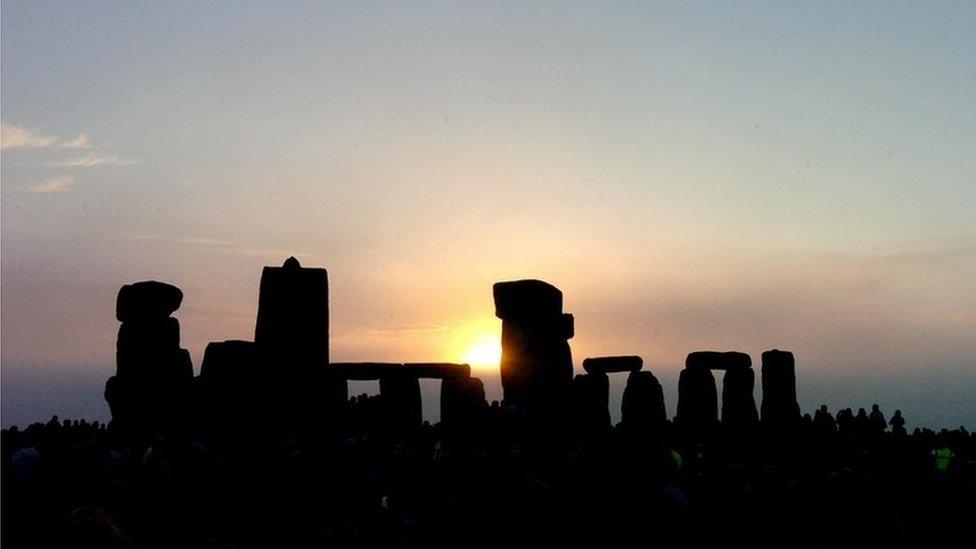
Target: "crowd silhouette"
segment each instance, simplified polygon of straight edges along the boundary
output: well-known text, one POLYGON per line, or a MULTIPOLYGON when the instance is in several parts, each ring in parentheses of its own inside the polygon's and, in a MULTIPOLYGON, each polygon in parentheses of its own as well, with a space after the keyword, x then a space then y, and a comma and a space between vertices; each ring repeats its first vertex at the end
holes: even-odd
POLYGON ((955 546, 973 538, 968 520, 976 510, 976 436, 965 429, 908 431, 900 409, 887 418, 878 406, 832 412, 824 405, 803 415, 796 400, 794 355, 776 350, 762 353, 762 406, 756 407, 751 357, 741 352, 691 352, 681 375, 677 417, 666 417, 662 387, 638 356, 589 357, 574 378, 568 339, 574 337, 573 317, 562 311, 562 293, 542 281, 509 281, 494 286, 496 313, 503 321, 501 369, 505 399, 488 403, 481 383, 464 364, 329 363, 326 270, 302 268, 293 258, 263 274, 255 341, 212 342, 197 377, 179 343, 179 323, 170 315, 180 307, 182 291, 158 282, 131 284, 119 291, 118 370, 105 386, 113 421, 105 423, 58 419, 2 431, 3 547, 275 547, 472 546, 481 547, 640 544, 656 547, 910 547, 955 546), (442 379, 441 422, 433 426, 421 420, 418 378, 442 379), (610 425, 607 376, 618 371, 627 374, 620 424, 610 425), (380 395, 348 395, 349 379, 378 379, 380 395), (713 371, 725 371, 720 415, 713 371))

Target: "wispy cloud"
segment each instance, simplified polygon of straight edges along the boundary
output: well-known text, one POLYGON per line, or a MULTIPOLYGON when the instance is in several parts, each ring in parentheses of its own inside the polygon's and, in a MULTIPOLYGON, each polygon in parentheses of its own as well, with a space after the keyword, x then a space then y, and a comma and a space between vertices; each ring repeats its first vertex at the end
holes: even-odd
POLYGON ((74 138, 74 139, 62 142, 59 146, 62 148, 71 149, 76 149, 91 148, 91 143, 89 137, 83 133, 74 138))
POLYGON ((47 194, 59 192, 66 190, 74 184, 75 178, 71 176, 58 177, 50 178, 38 181, 11 183, 4 185, 22 192, 32 194, 47 194))
POLYGON ((137 240, 189 245, 207 248, 219 253, 267 258, 282 258, 293 256, 300 258, 308 256, 306 253, 290 250, 275 249, 255 247, 240 243, 203 237, 189 236, 181 236, 141 233, 133 233, 125 236, 131 239, 137 240))
POLYGON ((131 165, 137 162, 132 159, 122 158, 116 154, 103 155, 93 152, 88 153, 88 154, 58 162, 53 165, 60 167, 78 167, 111 166, 131 165))
POLYGON ((0 149, 5 150, 9 149, 40 148, 51 147, 58 143, 58 137, 35 133, 27 129, 20 126, 8 124, 0 124, 0 149))

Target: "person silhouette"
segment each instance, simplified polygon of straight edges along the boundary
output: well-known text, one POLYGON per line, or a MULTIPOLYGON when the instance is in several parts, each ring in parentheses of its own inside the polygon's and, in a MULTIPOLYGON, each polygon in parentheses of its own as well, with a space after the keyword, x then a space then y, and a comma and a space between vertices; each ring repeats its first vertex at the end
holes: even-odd
POLYGON ((880 410, 878 404, 872 404, 872 410, 869 417, 870 429, 871 433, 875 435, 882 433, 886 430, 887 422, 884 415, 880 410))
POLYGON ((892 433, 898 436, 904 436, 907 434, 905 428, 905 421, 903 417, 900 409, 896 409, 892 418, 889 423, 892 428, 892 433))

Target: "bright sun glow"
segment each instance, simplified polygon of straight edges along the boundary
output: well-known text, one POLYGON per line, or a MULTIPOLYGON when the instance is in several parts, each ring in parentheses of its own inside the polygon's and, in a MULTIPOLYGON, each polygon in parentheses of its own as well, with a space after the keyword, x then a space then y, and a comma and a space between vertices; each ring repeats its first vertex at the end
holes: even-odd
POLYGON ((477 338, 462 356, 462 361, 469 364, 473 367, 498 367, 501 355, 501 347, 499 339, 497 335, 486 335, 477 338))

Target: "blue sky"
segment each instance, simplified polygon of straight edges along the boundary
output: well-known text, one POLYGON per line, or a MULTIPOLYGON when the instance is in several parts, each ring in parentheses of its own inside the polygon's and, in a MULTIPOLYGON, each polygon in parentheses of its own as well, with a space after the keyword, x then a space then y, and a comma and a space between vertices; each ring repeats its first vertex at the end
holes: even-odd
MULTIPOLYGON (((456 360, 470 341, 499 329, 491 314, 491 282, 537 276, 561 287, 577 320, 574 359, 612 353, 640 354, 665 383, 671 407, 684 354, 697 349, 792 349, 797 353, 801 404, 901 406, 911 421, 935 425, 976 424, 976 290, 976 8, 970 3, 795 3, 486 3, 478 6, 430 3, 89 3, 9 1, 0 12, 0 109, 2 113, 2 423, 36 420, 60 409, 105 416, 99 385, 114 370, 114 296, 120 284, 141 279, 163 279, 183 287, 182 336, 198 367, 207 341, 252 337, 260 268, 291 256, 330 270, 335 360, 456 360)), ((496 372, 483 371, 490 389, 497 391, 496 372)))

